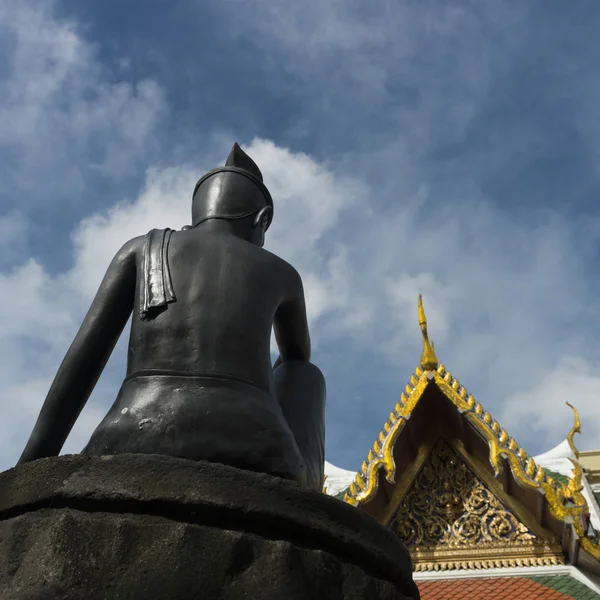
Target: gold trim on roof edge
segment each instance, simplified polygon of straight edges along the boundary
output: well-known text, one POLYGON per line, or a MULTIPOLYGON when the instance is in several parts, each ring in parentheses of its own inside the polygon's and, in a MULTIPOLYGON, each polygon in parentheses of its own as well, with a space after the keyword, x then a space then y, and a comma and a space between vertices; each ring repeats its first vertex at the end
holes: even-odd
POLYGON ((475 570, 508 567, 528 567, 564 565, 565 561, 562 555, 562 550, 560 546, 551 549, 555 554, 539 556, 539 549, 533 546, 524 548, 515 548, 510 546, 501 548, 467 548, 459 550, 454 549, 444 552, 411 552, 414 572, 449 571, 467 569, 475 570))
MULTIPOLYGON (((581 492, 582 469, 577 461, 572 461, 574 466, 573 476, 566 485, 556 481, 544 471, 489 413, 466 390, 442 364, 434 371, 424 371, 418 367, 395 406, 368 455, 343 498, 345 502, 355 506, 365 505, 374 497, 378 487, 378 473, 381 468, 389 484, 395 483, 396 466, 393 456, 395 442, 430 381, 436 384, 441 391, 469 421, 488 443, 490 451, 489 461, 497 478, 503 471, 502 458, 508 461, 514 478, 523 487, 539 491, 545 495, 551 512, 559 520, 572 522, 582 548, 600 560, 600 543, 586 537, 583 527, 583 513, 589 513, 589 507, 581 492), (566 506, 568 500, 573 506, 566 506)), ((572 434, 578 429, 578 415, 576 411, 576 422, 572 434)))

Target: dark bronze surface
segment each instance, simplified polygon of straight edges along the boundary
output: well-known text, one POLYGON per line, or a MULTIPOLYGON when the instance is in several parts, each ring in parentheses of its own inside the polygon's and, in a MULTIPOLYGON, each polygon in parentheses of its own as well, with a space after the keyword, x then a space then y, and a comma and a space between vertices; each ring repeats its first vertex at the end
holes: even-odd
POLYGON ((157 230, 128 241, 114 257, 80 329, 59 369, 19 463, 57 455, 90 395, 124 327, 132 313, 126 377, 114 404, 98 427, 83 452, 89 454, 151 453, 218 462, 294 480, 313 489, 320 489, 323 477, 325 381, 319 369, 310 362, 311 351, 302 281, 296 270, 282 259, 263 249, 264 235, 272 220, 273 204, 257 165, 235 144, 225 166, 212 171, 200 180, 193 194, 192 225, 181 231, 157 230), (281 355, 273 368, 270 356, 270 337, 273 326, 281 355))

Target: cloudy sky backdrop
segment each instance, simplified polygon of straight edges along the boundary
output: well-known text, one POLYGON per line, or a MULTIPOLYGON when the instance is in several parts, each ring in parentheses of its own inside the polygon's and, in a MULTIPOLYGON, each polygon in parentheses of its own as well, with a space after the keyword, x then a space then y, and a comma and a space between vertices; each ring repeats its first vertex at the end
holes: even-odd
MULTIPOLYGON (((188 224, 191 191, 199 175, 223 162, 233 142, 238 141, 258 163, 275 200, 275 219, 266 246, 294 264, 304 278, 316 361, 328 378, 327 460, 357 470, 417 363, 422 349, 415 304, 421 291, 439 358, 531 454, 559 444, 573 424, 567 399, 580 409, 584 433, 577 441, 581 449, 600 448, 600 306, 599 297, 600 187, 600 4, 595 0, 550 3, 546 1, 394 0, 180 0, 1 0, 0 13, 0 470, 12 466, 22 451, 51 382, 114 252, 129 238, 155 228, 188 224)), ((116 396, 126 366, 124 336, 64 449, 79 451, 116 396)))

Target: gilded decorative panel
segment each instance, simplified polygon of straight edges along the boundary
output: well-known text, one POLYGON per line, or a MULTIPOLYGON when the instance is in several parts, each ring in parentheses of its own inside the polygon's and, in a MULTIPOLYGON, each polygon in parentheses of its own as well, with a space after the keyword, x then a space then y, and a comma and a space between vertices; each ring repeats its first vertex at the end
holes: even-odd
POLYGON ((433 568, 481 568, 538 564, 556 564, 562 561, 562 553, 556 540, 540 539, 519 520, 476 476, 463 460, 444 440, 440 438, 405 496, 390 526, 397 531, 408 547, 418 570, 433 568))

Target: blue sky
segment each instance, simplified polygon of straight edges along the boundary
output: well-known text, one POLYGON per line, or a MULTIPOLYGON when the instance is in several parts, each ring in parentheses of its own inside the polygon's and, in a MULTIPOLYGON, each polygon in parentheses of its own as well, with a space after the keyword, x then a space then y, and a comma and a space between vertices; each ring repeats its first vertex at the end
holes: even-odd
MULTIPOLYGON (((419 360, 421 345, 416 309, 417 294, 422 291, 431 334, 441 361, 531 454, 559 444, 573 423, 566 399, 580 408, 584 435, 577 441, 582 449, 600 448, 600 346, 598 269, 600 232, 600 41, 600 6, 595 0, 558 3, 538 1, 478 3, 465 0, 386 1, 310 0, 295 3, 276 0, 166 1, 3 0, 0 9, 0 291, 4 306, 0 316, 0 469, 13 465, 24 446, 53 377, 114 252, 129 238, 155 227, 180 227, 188 222, 191 191, 198 177, 224 160, 234 140, 240 142, 260 166, 275 200, 275 219, 266 246, 293 263, 304 277, 316 361, 328 377, 327 459, 347 469, 358 468, 419 360)), ((114 399, 124 372, 125 343, 123 338, 64 449, 78 452, 114 399)))

